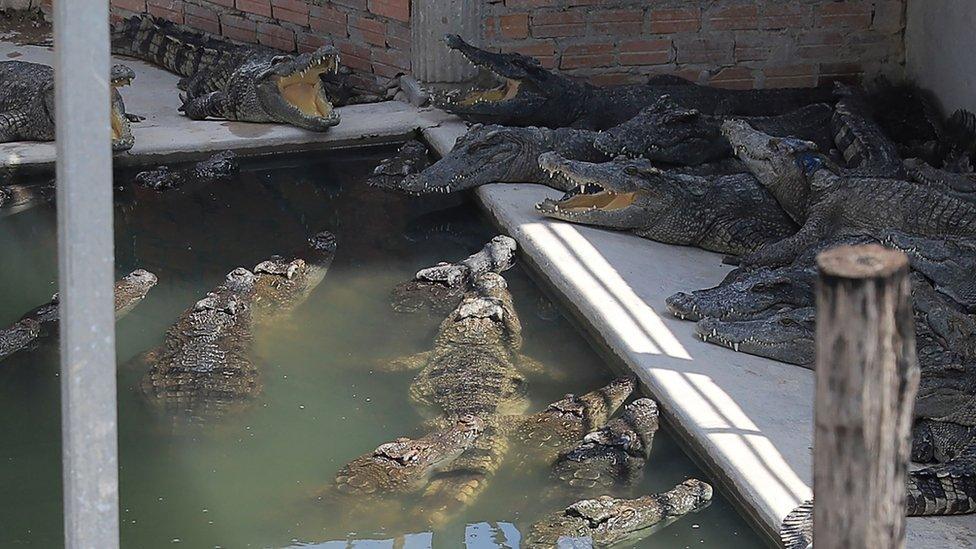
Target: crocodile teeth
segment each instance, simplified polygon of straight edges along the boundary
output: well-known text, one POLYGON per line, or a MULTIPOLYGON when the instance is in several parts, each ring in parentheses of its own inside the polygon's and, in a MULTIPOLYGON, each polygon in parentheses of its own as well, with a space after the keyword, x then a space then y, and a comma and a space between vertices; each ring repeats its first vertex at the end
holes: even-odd
POLYGON ((733 348, 735 352, 738 352, 739 350, 739 343, 737 342, 735 343, 733 343, 733 348))

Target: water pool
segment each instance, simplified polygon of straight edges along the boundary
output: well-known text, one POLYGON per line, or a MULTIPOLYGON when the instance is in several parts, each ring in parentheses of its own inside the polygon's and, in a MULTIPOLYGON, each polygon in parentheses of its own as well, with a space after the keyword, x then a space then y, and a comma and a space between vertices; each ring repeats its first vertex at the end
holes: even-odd
MULTIPOLYGON (((189 547, 518 547, 519 529, 573 497, 553 494, 545 467, 506 463, 479 499, 443 529, 432 532, 422 524, 411 524, 399 515, 356 513, 313 501, 312 494, 330 482, 343 463, 398 436, 418 436, 422 420, 406 393, 413 373, 384 374, 376 368, 384 360, 429 349, 439 319, 392 312, 389 291, 421 267, 466 257, 495 234, 474 205, 459 196, 407 197, 366 187, 362 181, 387 149, 246 161, 239 178, 159 193, 130 185, 133 173, 118 172, 115 214, 117 273, 144 267, 160 279, 146 299, 118 324, 120 477, 123 548, 189 547), (337 234, 337 256, 325 280, 287 322, 256 332, 256 360, 263 368, 265 391, 251 407, 210 427, 175 431, 148 407, 135 389, 143 372, 129 363, 137 354, 158 344, 176 317, 238 266, 250 267, 273 254, 294 251, 308 236, 324 229, 337 234)), ((57 340, 52 338, 0 362, 0 547, 61 547, 60 416, 57 340)), ((530 378, 528 391, 534 411, 568 393, 594 390, 613 377, 605 362, 518 266, 505 273, 523 324, 526 353, 561 375, 530 378)), ((0 324, 5 325, 50 297, 57 283, 55 205, 48 203, 0 219, 0 324)), ((766 547, 718 492, 710 506, 662 529, 636 547, 766 547)), ((664 491, 690 476, 707 480, 664 429, 657 433, 646 476, 633 494, 664 491)))

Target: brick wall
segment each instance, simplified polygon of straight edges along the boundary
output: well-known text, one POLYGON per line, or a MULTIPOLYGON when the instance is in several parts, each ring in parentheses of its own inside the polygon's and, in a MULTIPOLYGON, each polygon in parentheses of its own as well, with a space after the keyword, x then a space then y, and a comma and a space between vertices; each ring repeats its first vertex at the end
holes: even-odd
MULTIPOLYGON (((904 64, 905 0, 481 0, 487 3, 482 38, 491 49, 518 51, 539 58, 544 65, 603 84, 638 82, 655 73, 675 73, 699 82, 729 87, 813 86, 839 79, 848 81, 881 73, 900 75, 904 64)), ((111 0, 115 17, 143 11, 245 42, 255 42, 289 51, 306 51, 331 42, 341 51, 343 63, 371 81, 410 71, 410 0, 111 0)))
POLYGON ((486 42, 499 49, 519 51, 539 58, 545 65, 604 84, 638 82, 655 73, 674 73, 701 83, 740 88, 787 86, 814 86, 836 80, 858 80, 862 75, 900 74, 903 63, 904 0, 643 0, 502 0, 490 2, 485 30, 486 42))

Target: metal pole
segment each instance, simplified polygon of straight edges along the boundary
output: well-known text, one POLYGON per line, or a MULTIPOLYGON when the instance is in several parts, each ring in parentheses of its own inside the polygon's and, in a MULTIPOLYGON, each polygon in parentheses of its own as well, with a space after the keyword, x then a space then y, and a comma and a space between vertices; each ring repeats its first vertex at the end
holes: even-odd
POLYGON ((113 549, 119 547, 117 437, 113 269, 112 175, 109 74, 110 70, 108 0, 55 0, 54 17, 57 147, 57 191, 62 405, 62 421, 65 548, 72 549, 113 549))

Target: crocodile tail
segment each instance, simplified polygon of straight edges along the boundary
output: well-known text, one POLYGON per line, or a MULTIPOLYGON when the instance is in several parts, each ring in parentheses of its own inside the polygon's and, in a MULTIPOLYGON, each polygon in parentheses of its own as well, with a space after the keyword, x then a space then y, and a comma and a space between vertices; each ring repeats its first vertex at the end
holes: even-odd
POLYGON ((811 499, 802 503, 798 506, 785 517, 780 528, 780 541, 784 549, 806 549, 811 545, 813 536, 813 500, 811 499))
POLYGON ((912 516, 949 515, 969 514, 976 512, 976 456, 967 454, 943 464, 910 472, 908 477, 907 504, 907 515, 912 516))
POLYGON ((234 54, 241 47, 233 43, 196 30, 145 14, 139 14, 124 20, 112 29, 112 49, 114 54, 130 56, 147 61, 187 78, 197 73, 200 69, 219 65, 224 59, 234 54))

